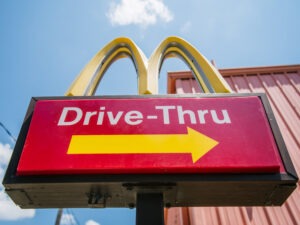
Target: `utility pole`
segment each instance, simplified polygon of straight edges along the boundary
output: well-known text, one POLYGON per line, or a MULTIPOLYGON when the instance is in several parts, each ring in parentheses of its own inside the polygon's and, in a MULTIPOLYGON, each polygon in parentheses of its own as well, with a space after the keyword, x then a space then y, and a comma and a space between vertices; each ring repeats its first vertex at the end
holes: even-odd
POLYGON ((55 225, 60 225, 62 214, 63 212, 63 208, 59 208, 57 213, 56 222, 55 220, 55 225))

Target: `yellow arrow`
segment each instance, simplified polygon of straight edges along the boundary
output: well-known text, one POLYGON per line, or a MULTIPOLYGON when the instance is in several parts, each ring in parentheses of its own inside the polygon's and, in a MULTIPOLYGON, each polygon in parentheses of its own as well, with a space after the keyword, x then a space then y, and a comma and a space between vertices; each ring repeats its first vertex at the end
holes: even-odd
POLYGON ((194 163, 219 143, 217 141, 192 129, 187 126, 187 134, 149 134, 117 135, 73 135, 68 150, 68 154, 147 154, 151 153, 155 154, 174 153, 191 153, 193 162, 194 163))

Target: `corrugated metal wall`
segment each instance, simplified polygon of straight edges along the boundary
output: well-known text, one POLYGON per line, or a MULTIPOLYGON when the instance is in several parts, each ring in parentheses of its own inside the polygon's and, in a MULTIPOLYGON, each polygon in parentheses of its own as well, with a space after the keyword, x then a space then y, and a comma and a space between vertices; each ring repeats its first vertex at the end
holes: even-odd
MULTIPOLYGON (((262 92, 266 93, 272 106, 276 118, 286 144, 296 170, 299 177, 300 171, 300 65, 295 65, 291 66, 262 67, 252 68, 230 69, 224 69, 220 71, 234 92, 244 93, 255 92, 262 92)), ((166 216, 167 225, 213 225, 217 224, 228 225, 236 224, 240 225, 244 224, 253 225, 279 225, 300 224, 300 188, 298 182, 298 187, 288 199, 284 205, 280 207, 202 207, 180 208, 172 208, 167 211, 166 216)), ((183 72, 178 72, 174 73, 169 73, 169 83, 168 88, 170 92, 174 91, 180 94, 187 93, 199 93, 200 90, 196 81, 192 77, 191 73, 183 72)))

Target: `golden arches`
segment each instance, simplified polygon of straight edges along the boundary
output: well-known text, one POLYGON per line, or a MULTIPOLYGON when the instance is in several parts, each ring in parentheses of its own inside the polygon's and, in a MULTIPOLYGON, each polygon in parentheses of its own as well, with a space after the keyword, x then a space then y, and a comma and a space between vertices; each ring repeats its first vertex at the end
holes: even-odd
POLYGON ((133 62, 139 76, 139 93, 148 93, 146 80, 147 74, 147 59, 144 54, 133 41, 128 38, 123 37, 115 39, 109 43, 95 55, 89 63, 85 67, 80 73, 74 81, 66 93, 67 96, 72 96, 93 95, 95 91, 97 86, 105 72, 112 63, 118 59, 125 57, 130 57, 133 62))
POLYGON ((219 72, 210 63, 203 55, 198 52, 198 50, 185 40, 178 37, 168 37, 157 47, 151 56, 149 60, 148 71, 148 79, 158 79, 159 70, 165 58, 172 57, 178 57, 182 58, 191 69, 202 88, 204 92, 212 93, 216 92, 223 93, 227 93, 232 91, 219 72))
POLYGON ((158 94, 158 79, 161 66, 166 57, 177 57, 182 58, 191 69, 202 88, 204 92, 213 93, 213 92, 224 93, 232 92, 224 79, 205 57, 198 52, 197 49, 183 39, 176 37, 167 37, 155 50, 148 61, 144 54, 133 41, 128 38, 121 37, 114 40, 109 43, 101 50, 100 50, 81 72, 72 84, 66 94, 70 96, 81 95, 93 95, 94 92, 103 75, 110 65, 116 60, 123 57, 130 57, 136 68, 138 76, 138 90, 139 94, 158 94))

